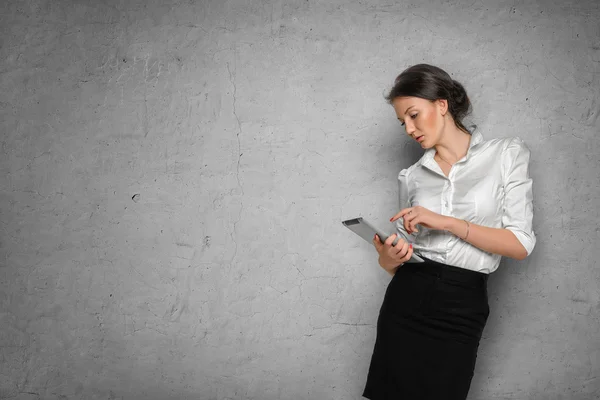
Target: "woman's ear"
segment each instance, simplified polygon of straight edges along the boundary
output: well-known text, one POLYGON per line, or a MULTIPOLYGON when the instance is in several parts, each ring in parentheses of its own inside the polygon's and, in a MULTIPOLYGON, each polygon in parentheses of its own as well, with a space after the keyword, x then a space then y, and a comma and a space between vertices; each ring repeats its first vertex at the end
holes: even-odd
POLYGON ((436 103, 438 107, 439 111, 442 116, 446 116, 446 115, 448 111, 448 101, 445 99, 438 99, 436 103))

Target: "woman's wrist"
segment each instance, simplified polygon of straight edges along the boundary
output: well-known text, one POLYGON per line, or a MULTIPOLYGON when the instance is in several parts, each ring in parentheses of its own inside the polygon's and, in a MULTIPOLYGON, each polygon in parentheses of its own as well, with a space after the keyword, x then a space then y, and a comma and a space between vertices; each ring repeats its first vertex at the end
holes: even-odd
POLYGON ((462 239, 466 237, 469 227, 465 220, 447 216, 447 221, 445 225, 444 230, 449 232, 457 236, 462 239))
POLYGON ((383 265, 381 262, 381 258, 379 261, 379 265, 391 275, 394 275, 397 269, 403 265, 405 263, 389 265, 383 265))

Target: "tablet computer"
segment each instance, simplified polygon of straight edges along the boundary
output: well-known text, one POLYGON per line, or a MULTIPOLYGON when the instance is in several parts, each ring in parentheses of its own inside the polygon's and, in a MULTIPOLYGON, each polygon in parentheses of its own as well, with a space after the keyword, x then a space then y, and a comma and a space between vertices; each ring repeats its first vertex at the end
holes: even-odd
MULTIPOLYGON (((350 219, 341 222, 349 229, 368 242, 372 244, 374 236, 377 233, 382 243, 390 236, 387 232, 375 226, 361 217, 350 219)), ((411 258, 406 263, 417 263, 425 261, 413 252, 411 258)), ((398 235, 393 241, 393 245, 396 245, 398 241, 402 236, 398 235)))

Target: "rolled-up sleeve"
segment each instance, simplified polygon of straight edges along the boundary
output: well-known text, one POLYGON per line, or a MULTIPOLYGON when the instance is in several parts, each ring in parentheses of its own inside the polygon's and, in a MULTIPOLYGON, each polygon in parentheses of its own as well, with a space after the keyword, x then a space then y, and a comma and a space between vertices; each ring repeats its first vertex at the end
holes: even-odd
POLYGON ((530 152, 523 140, 519 137, 513 137, 509 142, 503 153, 504 201, 502 220, 502 227, 513 232, 516 237, 527 251, 527 256, 530 255, 536 243, 536 237, 532 227, 533 215, 533 182, 529 175, 529 168, 530 152))
MULTIPOLYGON (((408 188, 408 169, 402 169, 398 175, 398 187, 399 205, 400 209, 398 211, 402 209, 410 207, 408 188)), ((413 242, 409 240, 414 233, 411 236, 405 229, 403 224, 403 220, 404 219, 400 218, 395 221, 396 230, 398 234, 402 236, 404 240, 408 242, 413 242)))

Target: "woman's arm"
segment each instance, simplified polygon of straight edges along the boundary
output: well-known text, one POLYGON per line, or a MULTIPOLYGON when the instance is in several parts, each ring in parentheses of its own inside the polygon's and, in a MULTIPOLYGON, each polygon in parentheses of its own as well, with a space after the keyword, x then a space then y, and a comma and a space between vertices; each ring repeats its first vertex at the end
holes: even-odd
MULTIPOLYGON (((480 225, 469 223, 469 233, 466 241, 471 244, 485 251, 520 260, 522 260, 527 257, 527 252, 525 248, 517 238, 512 231, 502 228, 492 228, 480 225)), ((448 221, 444 230, 451 232, 460 238, 464 238, 467 232, 467 223, 463 220, 448 216, 448 221)))
MULTIPOLYGON (((533 211, 533 199, 532 180, 529 174, 529 168, 530 152, 523 140, 519 137, 514 137, 509 140, 502 154, 503 169, 503 189, 505 193, 504 198, 502 218, 502 228, 494 228, 470 223, 469 232, 467 242, 485 251, 521 260, 528 256, 532 251, 536 243, 536 237, 532 227, 533 211)), ((467 232, 467 222, 447 215, 445 230, 454 234, 463 239, 467 232)))

